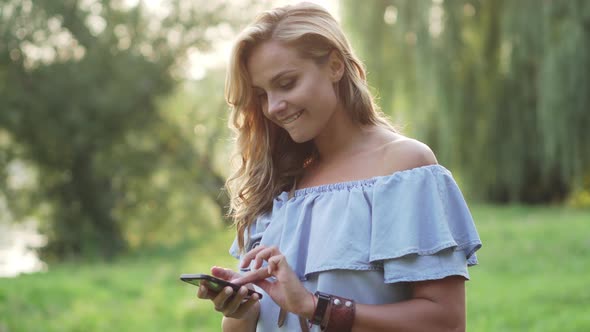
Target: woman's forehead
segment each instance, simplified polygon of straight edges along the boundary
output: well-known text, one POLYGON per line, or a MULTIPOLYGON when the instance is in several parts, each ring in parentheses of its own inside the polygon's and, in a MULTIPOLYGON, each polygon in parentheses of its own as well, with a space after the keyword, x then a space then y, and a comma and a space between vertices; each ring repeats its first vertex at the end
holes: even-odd
POLYGON ((252 80, 253 86, 261 86, 269 83, 276 78, 287 72, 295 71, 303 65, 305 61, 294 47, 275 41, 268 41, 254 47, 247 60, 247 69, 252 80))

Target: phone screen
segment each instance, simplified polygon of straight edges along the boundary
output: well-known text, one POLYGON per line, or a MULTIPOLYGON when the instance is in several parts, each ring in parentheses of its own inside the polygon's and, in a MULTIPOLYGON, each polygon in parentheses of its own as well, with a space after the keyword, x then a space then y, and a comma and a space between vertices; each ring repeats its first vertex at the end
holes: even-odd
MULTIPOLYGON (((224 287, 229 286, 235 291, 239 290, 241 286, 209 275, 201 274, 183 274, 179 277, 182 281, 198 286, 203 282, 206 287, 215 292, 220 292, 224 287)), ((262 294, 253 290, 249 289, 248 292, 247 297, 249 297, 255 293, 258 294, 260 300, 262 298, 262 294)))

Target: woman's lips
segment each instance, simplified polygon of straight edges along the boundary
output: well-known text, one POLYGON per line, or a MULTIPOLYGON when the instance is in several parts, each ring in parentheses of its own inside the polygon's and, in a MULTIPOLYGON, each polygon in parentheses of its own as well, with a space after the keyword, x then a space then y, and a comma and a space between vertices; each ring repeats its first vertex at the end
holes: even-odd
POLYGON ((302 115, 303 111, 304 110, 301 110, 293 115, 286 118, 281 119, 280 122, 284 125, 294 122, 296 120, 302 115))

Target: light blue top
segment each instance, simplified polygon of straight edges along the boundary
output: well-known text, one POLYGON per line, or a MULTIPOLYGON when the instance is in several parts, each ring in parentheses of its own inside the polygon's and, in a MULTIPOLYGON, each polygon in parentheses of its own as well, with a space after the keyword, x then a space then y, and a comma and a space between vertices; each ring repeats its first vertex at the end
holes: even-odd
MULTIPOLYGON (((477 264, 476 252, 482 245, 464 198, 450 172, 441 165, 429 165, 369 179, 325 185, 296 190, 289 200, 289 192, 284 192, 274 199, 272 211, 259 217, 245 236, 246 252, 257 245, 277 246, 307 289, 312 292, 320 291, 354 299, 357 303, 378 304, 398 302, 410 298, 410 288, 405 282, 438 279, 454 274, 470 278, 466 267, 477 264)), ((289 314, 282 329, 277 328, 279 308, 266 293, 259 289, 263 294, 257 331, 299 331, 299 321, 295 315, 289 314)), ((235 240, 229 252, 240 260, 237 244, 235 240)), ((317 326, 311 331, 320 331, 317 326)))

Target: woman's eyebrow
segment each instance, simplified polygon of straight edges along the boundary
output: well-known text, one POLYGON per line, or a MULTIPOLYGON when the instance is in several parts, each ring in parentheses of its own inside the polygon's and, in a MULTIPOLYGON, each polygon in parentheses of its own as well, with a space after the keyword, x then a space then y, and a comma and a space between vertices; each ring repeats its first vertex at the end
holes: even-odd
MULTIPOLYGON (((284 75, 289 74, 296 71, 295 69, 288 69, 286 70, 280 71, 280 72, 276 74, 270 79, 270 83, 271 85, 274 84, 284 76, 284 75)), ((256 89, 262 89, 262 88, 253 84, 252 83, 252 87, 256 89)))
POLYGON ((271 78, 270 83, 272 84, 276 83, 276 81, 280 80, 281 77, 285 75, 295 71, 294 69, 286 69, 288 70, 284 70, 278 73, 271 78))

